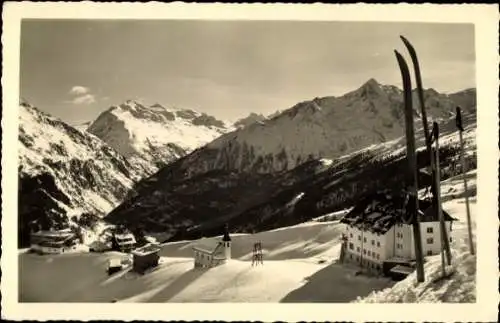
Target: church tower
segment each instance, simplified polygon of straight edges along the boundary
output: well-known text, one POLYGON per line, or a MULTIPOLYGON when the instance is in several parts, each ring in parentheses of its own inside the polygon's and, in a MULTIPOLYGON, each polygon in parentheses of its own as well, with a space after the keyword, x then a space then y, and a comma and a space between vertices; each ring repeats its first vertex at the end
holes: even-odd
POLYGON ((228 225, 226 224, 222 241, 224 248, 224 252, 226 260, 232 259, 231 258, 231 240, 228 229, 228 225))

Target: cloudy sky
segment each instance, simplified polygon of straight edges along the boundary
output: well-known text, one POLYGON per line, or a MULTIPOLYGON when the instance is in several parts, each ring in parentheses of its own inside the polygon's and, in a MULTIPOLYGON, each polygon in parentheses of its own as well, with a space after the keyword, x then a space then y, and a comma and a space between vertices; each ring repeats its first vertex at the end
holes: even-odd
POLYGON ((475 86, 474 25, 452 24, 416 24, 404 23, 253 21, 147 21, 38 20, 22 22, 21 34, 20 88, 22 97, 43 110, 71 123, 77 123, 95 119, 100 112, 127 99, 139 99, 148 105, 158 102, 165 106, 195 109, 230 121, 254 112, 268 114, 291 107, 296 103, 316 97, 342 94, 357 88, 371 77, 382 83, 401 86, 401 79, 393 49, 406 53, 398 37, 401 33, 411 40, 418 52, 422 70, 424 87, 432 87, 441 92, 452 92, 475 86))

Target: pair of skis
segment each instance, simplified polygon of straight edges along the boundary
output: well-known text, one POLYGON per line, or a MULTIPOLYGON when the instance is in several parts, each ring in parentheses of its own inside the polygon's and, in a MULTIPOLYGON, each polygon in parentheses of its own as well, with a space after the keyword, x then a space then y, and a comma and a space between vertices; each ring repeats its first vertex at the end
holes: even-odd
MULTIPOLYGON (((418 168, 416 154, 416 150, 414 128, 414 116, 412 94, 412 83, 408 65, 403 57, 396 49, 395 53, 401 73, 403 82, 405 118, 408 171, 408 181, 410 189, 410 197, 413 201, 412 206, 415 208, 412 213, 412 217, 408 221, 412 223, 413 229, 417 270, 417 280, 421 282, 425 281, 425 276, 423 266, 422 237, 421 238, 418 196, 418 168)), ((427 153, 430 157, 432 173, 432 179, 431 190, 433 197, 434 210, 437 211, 440 221, 443 270, 444 270, 444 252, 449 264, 451 263, 451 254, 442 212, 441 213, 439 166, 439 144, 438 140, 439 130, 437 123, 434 123, 433 137, 429 131, 425 106, 420 68, 416 52, 411 43, 405 37, 400 36, 411 57, 415 74, 417 89, 417 93, 419 100, 427 153), (434 156, 432 148, 432 137, 436 138, 436 156, 434 156)))

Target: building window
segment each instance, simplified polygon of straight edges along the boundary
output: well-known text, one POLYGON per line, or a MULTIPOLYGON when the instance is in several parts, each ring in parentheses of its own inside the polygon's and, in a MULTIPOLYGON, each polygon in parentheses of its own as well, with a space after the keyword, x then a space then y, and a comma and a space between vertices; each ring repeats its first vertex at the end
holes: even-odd
POLYGON ((433 250, 428 250, 427 253, 428 256, 431 256, 433 254, 432 251, 433 250))
POLYGON ((353 234, 351 232, 350 234, 350 238, 353 238, 353 234))
POLYGON ((449 239, 450 243, 451 242, 453 241, 451 236, 449 239))
POLYGON ((350 255, 350 259, 352 260, 353 259, 353 255, 351 253, 350 255))
POLYGON ((380 255, 378 253, 376 256, 377 261, 379 258, 380 260, 380 255))
POLYGON ((369 251, 367 252, 368 256, 371 256, 371 252, 369 251))
POLYGON ((360 252, 360 247, 357 247, 356 250, 358 252, 360 252))
POLYGON ((427 229, 427 233, 433 233, 433 228, 432 227, 428 227, 427 229))
POLYGON ((377 247, 380 247, 380 243, 381 242, 377 241, 377 247))
POLYGON ((365 250, 367 249, 363 249, 363 254, 366 254, 367 251, 365 250))
POLYGON ((427 244, 433 244, 433 238, 427 238, 427 244))
POLYGON ((349 243, 349 247, 352 251, 354 248, 354 247, 353 243, 349 243))
POLYGON ((361 241, 361 237, 362 236, 358 235, 358 241, 361 241))
POLYGON ((374 245, 375 245, 375 240, 371 240, 371 244, 374 245))
POLYGON ((363 240, 366 244, 367 240, 366 237, 365 236, 363 240))

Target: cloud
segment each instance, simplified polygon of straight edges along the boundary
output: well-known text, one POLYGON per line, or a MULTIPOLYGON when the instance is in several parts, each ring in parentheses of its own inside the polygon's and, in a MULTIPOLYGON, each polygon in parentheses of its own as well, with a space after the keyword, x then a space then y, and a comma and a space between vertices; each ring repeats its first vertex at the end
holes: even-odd
POLYGON ((87 104, 85 105, 91 104, 96 102, 95 96, 91 94, 85 94, 75 97, 71 102, 71 103, 80 105, 81 104, 87 104))
POLYGON ((81 95, 89 93, 89 88, 82 86, 73 86, 70 91, 70 94, 77 95, 81 95))
POLYGON ((77 105, 88 105, 96 102, 96 98, 95 95, 91 94, 91 92, 89 88, 84 86, 76 85, 71 88, 69 92, 72 97, 74 98, 66 102, 71 103, 77 105))

